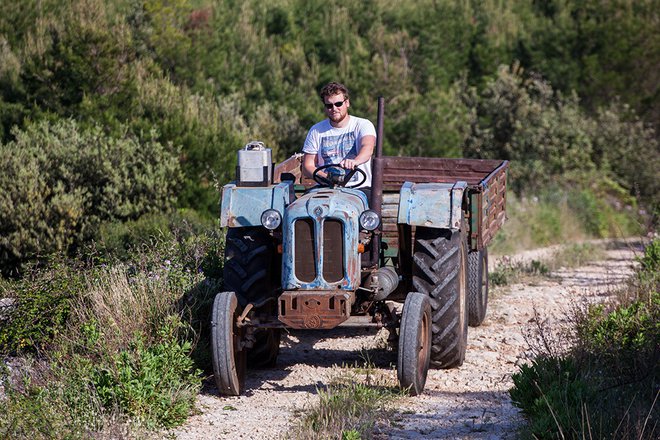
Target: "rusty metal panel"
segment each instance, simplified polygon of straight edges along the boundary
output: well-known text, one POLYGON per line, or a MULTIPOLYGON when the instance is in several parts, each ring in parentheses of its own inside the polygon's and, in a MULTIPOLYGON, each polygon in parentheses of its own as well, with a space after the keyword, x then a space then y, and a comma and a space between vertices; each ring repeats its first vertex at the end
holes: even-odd
POLYGON ((344 276, 344 240, 343 223, 331 218, 327 218, 323 223, 323 278, 330 283, 339 282, 344 276))
POLYGON ((452 184, 436 183, 417 183, 405 182, 400 191, 400 201, 398 215, 398 223, 436 228, 447 228, 456 229, 460 228, 462 216, 462 202, 463 194, 467 187, 466 182, 457 182, 452 184))
POLYGON ((309 283, 314 281, 316 277, 316 268, 314 254, 315 243, 314 234, 314 224, 312 220, 307 218, 302 218, 295 221, 294 247, 295 271, 295 275, 300 281, 309 283))
POLYGON ((301 168, 302 162, 303 154, 297 153, 280 163, 276 165, 273 171, 273 182, 281 182, 281 174, 286 173, 293 175, 295 179, 294 183, 301 184, 302 172, 301 168))
POLYGON ((303 176, 302 169, 302 162, 304 154, 300 153, 296 153, 284 161, 276 165, 273 171, 273 181, 276 183, 282 181, 282 174, 287 173, 294 177, 294 183, 298 185, 303 185, 306 189, 317 185, 314 180, 303 176))
POLYGON ((292 203, 295 198, 294 188, 292 182, 284 182, 274 186, 262 187, 240 187, 233 183, 225 185, 222 190, 221 213, 221 227, 230 227, 261 226, 261 214, 268 209, 275 209, 283 214, 287 206, 292 203))
POLYGON ((331 329, 350 318, 350 311, 353 300, 352 292, 336 291, 285 291, 279 296, 278 319, 285 324, 294 329, 331 329))
MULTIPOLYGON (((397 196, 405 182, 424 183, 441 183, 452 184, 458 181, 465 181, 468 186, 467 210, 470 232, 469 236, 471 249, 480 249, 488 245, 505 220, 506 180, 506 173, 509 165, 508 161, 494 160, 409 157, 389 157, 382 157, 383 167, 383 206, 384 213, 391 209, 391 205, 398 204, 397 196)), ((401 241, 397 233, 389 230, 399 219, 393 221, 389 216, 383 214, 383 239, 389 244, 397 244, 401 241)))

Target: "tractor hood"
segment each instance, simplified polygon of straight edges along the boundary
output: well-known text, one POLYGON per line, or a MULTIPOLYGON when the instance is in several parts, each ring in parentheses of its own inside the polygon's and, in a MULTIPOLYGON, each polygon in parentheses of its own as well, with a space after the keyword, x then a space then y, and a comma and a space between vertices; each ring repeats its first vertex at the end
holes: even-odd
POLYGON ((291 203, 285 210, 283 220, 283 262, 282 285, 284 290, 304 289, 311 290, 324 290, 335 289, 354 290, 359 286, 360 268, 360 255, 358 251, 360 214, 368 208, 367 198, 361 191, 347 188, 315 188, 291 203))

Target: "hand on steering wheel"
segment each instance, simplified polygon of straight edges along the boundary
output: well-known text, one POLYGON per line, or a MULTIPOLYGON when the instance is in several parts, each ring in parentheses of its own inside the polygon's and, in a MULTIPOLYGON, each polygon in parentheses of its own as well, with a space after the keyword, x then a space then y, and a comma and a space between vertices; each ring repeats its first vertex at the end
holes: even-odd
POLYGON ((354 188, 359 186, 366 182, 367 176, 363 170, 356 167, 348 172, 341 180, 337 179, 332 179, 328 177, 321 176, 319 172, 326 169, 333 168, 344 170, 339 164, 328 164, 319 167, 315 170, 312 177, 319 185, 332 187, 336 186, 350 188, 354 188), (351 179, 356 173, 360 174, 362 178, 356 183, 351 185, 348 185, 351 179))

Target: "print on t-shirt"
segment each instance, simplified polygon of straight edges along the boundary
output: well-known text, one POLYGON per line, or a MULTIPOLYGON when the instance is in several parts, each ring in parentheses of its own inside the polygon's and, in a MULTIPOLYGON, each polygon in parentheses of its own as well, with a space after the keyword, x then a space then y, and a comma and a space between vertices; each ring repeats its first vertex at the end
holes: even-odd
MULTIPOLYGON (((357 155, 357 147, 356 136, 354 132, 350 132, 334 136, 326 136, 321 138, 320 149, 320 153, 324 163, 338 164, 344 159, 354 159, 357 155)), ((352 182, 357 180, 358 176, 357 173, 351 180, 352 182)))

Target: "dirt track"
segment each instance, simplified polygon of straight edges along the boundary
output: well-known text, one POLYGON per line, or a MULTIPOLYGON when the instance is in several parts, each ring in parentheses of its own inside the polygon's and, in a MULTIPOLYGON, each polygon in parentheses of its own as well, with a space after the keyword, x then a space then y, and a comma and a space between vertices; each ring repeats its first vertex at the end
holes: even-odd
MULTIPOLYGON (((605 259, 582 267, 554 272, 551 279, 545 279, 533 285, 516 284, 491 292, 488 313, 482 327, 469 329, 467 356, 462 367, 452 370, 430 370, 424 395, 399 400, 397 415, 376 425, 374 439, 497 439, 516 438, 516 432, 523 420, 511 403, 507 392, 512 387, 511 375, 527 357, 528 345, 525 338, 536 325, 534 311, 552 327, 564 321, 571 306, 582 301, 603 301, 631 274, 633 258, 641 253, 641 244, 628 242, 610 246, 605 259)), ((364 361, 361 350, 382 346, 383 333, 350 329, 337 329, 329 332, 292 332, 284 337, 277 368, 270 370, 249 371, 246 384, 248 390, 244 396, 228 398, 218 396, 211 380, 207 381, 199 397, 200 414, 192 417, 186 425, 168 434, 183 439, 284 439, 294 412, 314 402, 316 390, 337 374, 336 365, 350 365, 364 361)), ((395 354, 376 349, 371 359, 381 373, 396 381, 395 354)), ((513 257, 525 260, 547 256, 549 250, 540 250, 513 257)))

